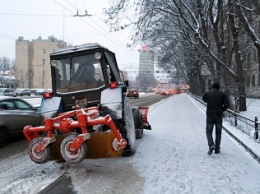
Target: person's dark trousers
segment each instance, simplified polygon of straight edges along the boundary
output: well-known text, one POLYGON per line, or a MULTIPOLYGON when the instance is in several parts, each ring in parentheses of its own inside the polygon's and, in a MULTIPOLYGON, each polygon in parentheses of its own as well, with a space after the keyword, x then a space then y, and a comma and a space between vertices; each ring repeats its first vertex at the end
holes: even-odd
POLYGON ((222 124, 222 116, 216 115, 207 115, 206 128, 206 133, 209 149, 211 146, 215 146, 216 149, 219 149, 220 147, 221 140, 222 124), (215 145, 214 143, 212 135, 213 130, 214 126, 215 125, 216 134, 215 145))

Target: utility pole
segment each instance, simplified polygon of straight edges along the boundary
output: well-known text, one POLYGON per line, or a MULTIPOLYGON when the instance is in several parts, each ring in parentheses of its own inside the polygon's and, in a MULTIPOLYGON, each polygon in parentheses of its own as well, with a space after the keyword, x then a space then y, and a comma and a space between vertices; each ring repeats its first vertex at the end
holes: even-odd
POLYGON ((44 90, 44 84, 45 74, 44 67, 45 63, 45 59, 42 59, 42 87, 44 90))
POLYGON ((64 42, 64 38, 65 28, 65 11, 63 9, 63 40, 64 42))

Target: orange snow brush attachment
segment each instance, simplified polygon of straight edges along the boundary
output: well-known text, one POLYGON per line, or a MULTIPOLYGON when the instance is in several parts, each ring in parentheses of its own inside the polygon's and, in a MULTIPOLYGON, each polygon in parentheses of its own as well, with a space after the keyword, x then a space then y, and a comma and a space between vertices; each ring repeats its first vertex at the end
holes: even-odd
POLYGON ((60 148, 62 141, 67 135, 57 135, 55 136, 56 140, 51 146, 51 160, 57 160, 55 161, 65 162, 65 161, 62 156, 60 150, 60 148))
MULTIPOLYGON (((98 132, 90 133, 90 139, 87 140, 87 154, 86 159, 110 158, 120 157, 123 153, 123 149, 120 149, 116 151, 113 147, 113 144, 117 143, 116 142, 116 138, 113 132, 112 131, 109 131, 105 132, 98 132)), ((60 147, 62 140, 68 135, 59 135, 55 136, 56 140, 51 146, 51 153, 52 151, 51 160, 61 161, 60 162, 65 161, 62 156, 60 151, 60 147)))
POLYGON ((113 132, 111 131, 107 131, 109 132, 95 132, 90 134, 91 138, 87 140, 87 147, 88 149, 86 158, 91 159, 104 158, 119 157, 122 155, 123 151, 123 149, 120 149, 116 151, 113 147, 113 143, 114 144, 118 143, 115 141, 117 140, 113 132))
POLYGON ((26 126, 23 131, 25 136, 30 143, 28 150, 29 155, 32 160, 37 163, 43 163, 50 160, 68 161, 72 163, 76 163, 80 162, 85 158, 98 158, 117 157, 121 155, 123 149, 127 146, 127 141, 123 139, 115 124, 109 115, 102 117, 99 116, 97 108, 87 108, 68 112, 60 115, 54 118, 46 118, 44 122, 44 126, 34 127, 30 126, 26 126), (104 125, 108 126, 110 132, 97 132, 88 133, 87 128, 89 126, 93 126, 96 125, 104 125), (39 132, 43 132, 47 137, 39 137, 39 132), (55 134, 54 129, 62 134, 59 135, 55 134), (71 116, 76 116, 77 120, 73 120, 71 116), (80 133, 75 133, 76 128, 80 133))

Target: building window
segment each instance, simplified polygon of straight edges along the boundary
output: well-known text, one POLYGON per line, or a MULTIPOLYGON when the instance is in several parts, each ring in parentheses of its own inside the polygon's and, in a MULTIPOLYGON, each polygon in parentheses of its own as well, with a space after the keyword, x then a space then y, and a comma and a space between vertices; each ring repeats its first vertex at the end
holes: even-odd
POLYGON ((45 59, 42 59, 42 64, 45 65, 45 59))
POLYGON ((250 85, 250 76, 247 76, 247 79, 246 84, 248 88, 250 85))
POLYGON ((156 69, 156 73, 159 73, 158 69, 157 71, 156 69))
POLYGON ((250 53, 247 53, 246 58, 246 62, 248 69, 250 66, 251 58, 250 60, 251 56, 250 53))
POLYGON ((44 47, 43 51, 44 55, 46 53, 46 49, 44 47))
POLYGON ((258 74, 258 86, 260 86, 260 74, 258 74))
POLYGON ((254 88, 255 86, 255 75, 252 75, 252 79, 251 82, 252 80, 251 84, 254 88))

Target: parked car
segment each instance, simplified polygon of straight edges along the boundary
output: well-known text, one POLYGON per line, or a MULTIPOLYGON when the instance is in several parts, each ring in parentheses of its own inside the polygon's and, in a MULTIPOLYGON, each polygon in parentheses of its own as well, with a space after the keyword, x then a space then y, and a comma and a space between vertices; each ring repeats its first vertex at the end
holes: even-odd
POLYGON ((34 107, 25 101, 21 99, 12 97, 4 96, 0 96, 0 119, 1 117, 0 124, 0 147, 2 147, 7 143, 8 139, 14 136, 22 135, 23 133, 23 128, 28 125, 36 126, 40 126, 42 118, 40 113, 39 108, 34 107))
POLYGON ((35 93, 37 89, 38 88, 31 88, 30 90, 31 94, 35 94, 35 93))
POLYGON ((45 91, 45 89, 38 89, 35 91, 35 95, 43 95, 43 94, 45 91))
POLYGON ((127 97, 132 98, 130 97, 139 98, 139 92, 135 89, 129 89, 127 92, 127 97))
POLYGON ((16 93, 14 89, 12 88, 0 88, 0 96, 11 96, 16 97, 16 93))
POLYGON ((25 96, 23 95, 27 96, 30 96, 31 94, 31 90, 27 88, 16 88, 15 92, 16 90, 16 95, 19 96, 25 96))
POLYGON ((52 93, 52 89, 38 89, 35 91, 35 95, 43 95, 45 93, 52 93))

